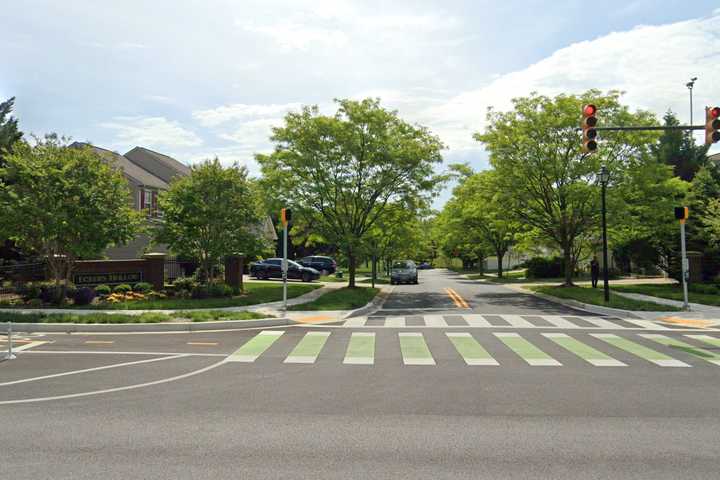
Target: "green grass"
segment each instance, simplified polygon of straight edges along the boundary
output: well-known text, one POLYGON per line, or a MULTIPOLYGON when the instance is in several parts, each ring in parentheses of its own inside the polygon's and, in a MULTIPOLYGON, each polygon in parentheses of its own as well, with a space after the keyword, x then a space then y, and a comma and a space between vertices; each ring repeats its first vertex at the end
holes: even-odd
POLYGON ((319 278, 319 281, 324 282, 329 282, 340 283, 345 282, 345 284, 348 280, 347 276, 343 274, 343 278, 337 278, 334 273, 330 275, 326 275, 319 278))
MULTIPOLYGON (((648 295, 672 300, 683 301, 683 292, 681 284, 638 284, 634 285, 623 285, 613 286, 612 289, 617 290, 621 292, 636 293, 648 295)), ((691 283, 688 294, 688 298, 690 302, 708 305, 720 306, 720 295, 714 294, 695 292, 691 283)))
MULTIPOLYGON (((178 298, 152 299, 110 304, 105 303, 85 306, 66 305, 61 307, 51 306, 46 308, 86 309, 95 310, 154 310, 199 309, 218 308, 238 306, 245 306, 278 301, 282 301, 282 282, 276 281, 268 281, 264 282, 244 282, 245 294, 231 297, 200 299, 178 298)), ((317 284, 288 283, 288 298, 293 298, 307 293, 322 286, 317 284)), ((31 308, 24 305, 15 305, 13 306, 3 306, 4 309, 31 308)))
POLYGON ((246 311, 239 312, 227 311, 217 311, 212 310, 208 311, 182 311, 173 313, 172 316, 176 319, 185 319, 190 320, 193 322, 203 322, 223 320, 233 321, 242 320, 248 320, 270 318, 274 316, 270 315, 246 311))
POLYGON ((290 307, 290 310, 299 310, 303 311, 314 310, 353 310, 364 306, 372 300, 380 290, 376 288, 366 287, 358 287, 352 288, 346 287, 328 292, 312 302, 307 303, 290 307))
POLYGON ((4 311, 6 312, 0 312, 0 322, 29 323, 50 323, 109 324, 144 323, 158 323, 170 320, 168 315, 160 313, 146 313, 139 315, 115 314, 91 313, 83 315, 73 314, 52 314, 38 313, 24 314, 4 311))
POLYGON ((534 291, 544 294, 564 299, 570 299, 589 304, 626 310, 645 311, 678 311, 681 309, 670 306, 664 305, 651 302, 641 301, 625 298, 618 295, 610 295, 610 302, 605 303, 603 289, 599 288, 595 289, 587 287, 538 286, 530 287, 534 291))

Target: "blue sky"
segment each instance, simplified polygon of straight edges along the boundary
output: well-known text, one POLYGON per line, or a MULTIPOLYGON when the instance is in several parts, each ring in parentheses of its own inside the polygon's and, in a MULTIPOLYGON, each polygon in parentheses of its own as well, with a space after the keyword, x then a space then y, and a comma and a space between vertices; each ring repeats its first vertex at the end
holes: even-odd
POLYGON ((688 116, 687 79, 696 75, 696 119, 705 104, 720 103, 720 11, 717 1, 591 1, 559 0, 393 1, 291 0, 277 1, 173 0, 138 1, 30 0, 3 5, 1 44, 0 99, 16 95, 16 112, 23 130, 38 134, 53 131, 122 152, 140 144, 190 163, 217 155, 225 162, 239 161, 257 173, 252 153, 269 150, 270 126, 279 124, 284 113, 305 104, 316 104, 331 113, 333 97, 377 96, 407 119, 427 125, 447 143, 446 162, 468 161, 478 169, 487 165, 487 155, 470 135, 483 128, 486 107, 508 108, 510 98, 535 90, 542 93, 579 92, 591 87, 623 89, 627 104, 661 113, 672 107, 684 121, 688 116))

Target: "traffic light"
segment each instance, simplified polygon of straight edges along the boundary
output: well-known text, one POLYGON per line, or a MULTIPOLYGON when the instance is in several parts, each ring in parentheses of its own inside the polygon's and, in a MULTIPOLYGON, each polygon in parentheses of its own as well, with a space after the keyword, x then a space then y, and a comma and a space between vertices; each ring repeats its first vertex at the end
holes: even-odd
POLYGON ((292 216, 291 214, 291 210, 284 207, 281 211, 281 221, 283 225, 283 226, 287 226, 291 220, 292 216))
POLYGON ((592 104, 588 104, 583 107, 583 116, 581 125, 583 132, 583 145, 582 150, 587 153, 591 153, 597 150, 597 140, 596 142, 597 132, 596 128, 597 122, 596 114, 597 110, 596 106, 592 104))
POLYGON ((720 118, 720 107, 706 107, 706 129, 705 144, 710 145, 719 141, 720 141, 720 118))
POLYGON ((681 221, 681 223, 683 223, 688 219, 689 215, 689 211, 688 207, 675 207, 674 209, 675 217, 676 219, 681 221))

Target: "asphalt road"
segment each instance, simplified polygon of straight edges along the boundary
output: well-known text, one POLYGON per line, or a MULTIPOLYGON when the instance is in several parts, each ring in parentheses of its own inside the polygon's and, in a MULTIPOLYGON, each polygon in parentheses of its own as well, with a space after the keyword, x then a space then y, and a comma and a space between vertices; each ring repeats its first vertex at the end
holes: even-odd
POLYGON ((14 360, 0 363, 0 465, 16 479, 238 478, 525 479, 631 478, 635 479, 718 478, 717 459, 720 454, 720 364, 720 349, 697 335, 720 339, 720 331, 650 328, 619 322, 600 327, 581 322, 585 315, 519 295, 506 288, 466 283, 444 272, 423 273, 420 286, 399 286, 383 307, 394 318, 410 305, 425 304, 427 311, 410 310, 411 317, 445 318, 447 325, 432 323, 354 327, 344 324, 226 332, 131 335, 56 335, 25 337, 24 345, 35 342, 14 360), (485 317, 520 322, 519 324, 474 326, 450 320, 485 317), (471 308, 459 307, 444 289, 452 288, 471 308), (642 348, 629 351, 607 343, 614 338, 642 348), (541 324, 543 317, 561 325, 541 324))

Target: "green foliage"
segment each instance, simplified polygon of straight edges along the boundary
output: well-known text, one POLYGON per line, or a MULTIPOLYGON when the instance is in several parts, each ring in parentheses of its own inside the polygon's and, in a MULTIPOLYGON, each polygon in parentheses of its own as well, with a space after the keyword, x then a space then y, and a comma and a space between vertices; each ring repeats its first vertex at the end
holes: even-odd
POLYGON ((550 258, 544 257, 533 257, 525 262, 526 268, 527 268, 526 273, 527 278, 557 278, 563 275, 564 262, 562 257, 554 257, 550 258))
POLYGON ((132 291, 132 287, 130 285, 126 284, 119 284, 113 288, 113 293, 115 293, 124 294, 132 291))
POLYGON ((627 310, 636 311, 679 311, 680 309, 676 307, 650 302, 635 300, 611 294, 609 303, 605 303, 603 289, 599 288, 574 287, 560 286, 539 286, 531 288, 536 292, 564 299, 575 300, 583 303, 627 310))
POLYGON ((133 292, 142 293, 146 293, 152 290, 152 286, 150 283, 144 282, 138 282, 132 287, 133 292))
POLYGON ((425 128, 407 123, 399 118, 396 113, 382 108, 378 99, 366 99, 361 101, 338 100, 338 112, 332 116, 320 115, 318 107, 305 107, 299 112, 287 114, 283 127, 275 128, 271 140, 276 143, 275 153, 255 157, 261 165, 266 196, 273 198, 282 205, 292 207, 296 218, 305 217, 325 240, 338 246, 349 259, 349 285, 353 287, 355 280, 355 266, 367 239, 368 232, 383 215, 388 204, 400 201, 415 201, 425 198, 439 186, 433 168, 442 161, 440 152, 443 147, 440 141, 425 128))
POLYGON ((288 309, 292 310, 353 310, 364 306, 374 299, 379 291, 377 288, 365 287, 347 287, 339 289, 333 290, 323 295, 317 299, 311 302, 293 306, 288 309))
POLYGON ((193 321, 191 322, 226 321, 235 321, 273 318, 272 315, 257 313, 258 312, 243 311, 239 312, 223 310, 225 311, 213 310, 202 310, 200 311, 182 311, 174 313, 173 316, 178 319, 185 319, 193 321))
MULTIPOLYGON (((667 130, 662 133, 657 144, 653 146, 653 152, 660 164, 672 166, 674 176, 686 181, 691 181, 700 168, 707 164, 707 152, 710 146, 702 145, 696 145, 691 131, 667 130)), ((679 126, 680 122, 672 111, 668 111, 663 118, 665 126, 679 126)))
POLYGON ((261 203, 257 191, 248 179, 246 168, 235 165, 224 168, 217 158, 192 167, 190 175, 174 181, 167 192, 161 193, 159 203, 164 216, 164 221, 156 236, 157 241, 168 244, 171 250, 179 254, 194 258, 200 262, 204 276, 211 281, 215 267, 219 265, 223 257, 237 253, 244 253, 250 258, 265 248, 265 241, 261 233, 261 203))
POLYGON ((535 94, 528 97, 514 99, 512 112, 488 112, 488 125, 484 133, 474 135, 477 140, 483 142, 490 154, 490 162, 496 172, 499 186, 503 191, 507 213, 527 228, 535 230, 563 253, 566 285, 572 285, 572 274, 577 263, 598 236, 600 189, 596 177, 601 165, 606 165, 611 175, 609 186, 611 192, 627 171, 637 168, 637 160, 645 158, 651 144, 657 136, 646 132, 619 132, 602 135, 597 153, 590 155, 582 153, 580 136, 577 131, 583 105, 589 103, 597 105, 601 125, 656 125, 655 117, 647 112, 632 113, 620 103, 620 92, 612 91, 604 95, 600 91, 591 90, 581 95, 562 95, 552 98, 535 94))
POLYGON ((109 295, 113 292, 112 291, 111 287, 108 285, 102 284, 95 287, 95 291, 97 295, 109 295))
POLYGON ((191 291, 191 297, 194 299, 218 298, 227 297, 231 297, 234 293, 231 287, 223 283, 211 283, 206 285, 195 285, 191 291))
POLYGON ((96 296, 96 292, 93 288, 87 287, 81 287, 76 290, 73 297, 74 304, 79 306, 82 305, 87 305, 91 303, 96 296))
POLYGON ((22 142, 17 143, 13 152, 5 157, 6 164, 0 173, 8 181, 0 187, 0 215, 3 219, 1 233, 14 240, 21 249, 37 252, 46 259, 51 273, 58 283, 69 282, 76 259, 98 257, 110 244, 123 243, 133 238, 140 223, 140 217, 129 205, 130 192, 126 181, 120 171, 106 163, 88 147, 78 148, 65 146, 63 140, 52 134, 32 145, 22 142))
POLYGON ((17 119, 10 116, 14 106, 15 97, 13 97, 8 100, 0 103, 0 167, 4 166, 4 156, 11 153, 16 142, 21 141, 23 134, 18 128, 18 123, 17 119))

